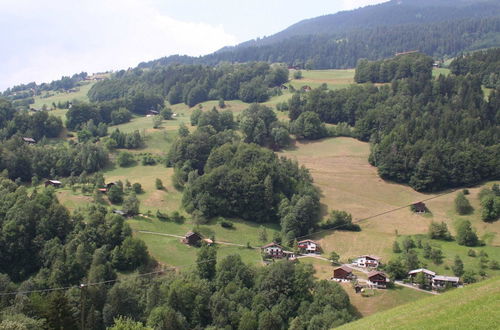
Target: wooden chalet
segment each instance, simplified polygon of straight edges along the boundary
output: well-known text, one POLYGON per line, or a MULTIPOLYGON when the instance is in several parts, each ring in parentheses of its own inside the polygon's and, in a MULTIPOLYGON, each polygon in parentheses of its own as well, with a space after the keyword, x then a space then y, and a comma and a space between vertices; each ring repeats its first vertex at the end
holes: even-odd
POLYGON ((433 278, 432 283, 432 287, 435 289, 443 289, 447 287, 458 287, 459 285, 459 277, 445 276, 438 275, 433 278))
POLYGON ((416 213, 426 213, 428 210, 424 202, 419 202, 411 205, 411 210, 416 213))
POLYGON ((22 140, 27 143, 30 144, 36 144, 36 140, 30 137, 23 137, 22 140))
POLYGON ((419 273, 423 273, 425 277, 429 282, 430 283, 436 275, 436 273, 429 270, 427 269, 421 268, 419 269, 411 270, 408 274, 409 278, 413 281, 415 278, 419 273))
POLYGON ((57 180, 46 180, 45 183, 45 187, 50 186, 56 187, 56 188, 61 186, 62 184, 62 182, 57 180))
POLYGON ((279 259, 285 257, 284 248, 280 245, 274 242, 273 242, 266 245, 261 248, 263 253, 266 257, 273 258, 277 258, 279 259))
POLYGON ((337 268, 333 270, 333 279, 337 281, 349 281, 356 278, 357 277, 353 274, 353 270, 349 267, 345 265, 342 266, 337 268))
POLYGON ((308 239, 307 240, 303 240, 298 242, 298 247, 301 252, 308 253, 316 253, 320 252, 320 247, 318 243, 312 240, 308 239))
POLYGON ((199 245, 203 239, 203 237, 199 234, 195 232, 191 231, 190 230, 182 239, 182 243, 190 245, 199 245))
POLYGON ((362 255, 353 260, 352 265, 365 268, 376 268, 380 265, 381 261, 381 258, 376 256, 370 255, 362 255))
POLYGON ((387 282, 389 282, 389 280, 386 274, 382 272, 378 271, 373 271, 368 274, 368 284, 371 286, 378 288, 386 288, 387 286, 387 282))

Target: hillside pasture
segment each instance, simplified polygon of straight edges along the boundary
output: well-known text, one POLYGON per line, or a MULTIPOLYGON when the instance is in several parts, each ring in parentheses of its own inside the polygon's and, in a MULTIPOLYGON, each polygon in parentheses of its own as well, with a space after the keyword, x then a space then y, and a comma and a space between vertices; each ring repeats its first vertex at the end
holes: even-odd
POLYGON ((463 329, 493 329, 498 328, 498 311, 500 307, 500 278, 496 277, 461 289, 455 289, 441 295, 424 298, 359 320, 342 326, 340 329, 463 329))
POLYGON ((56 105, 60 102, 62 103, 75 100, 80 101, 88 102, 89 100, 87 94, 90 89, 96 82, 82 82, 74 88, 78 90, 75 92, 57 92, 53 91, 47 92, 43 92, 39 95, 34 97, 34 104, 31 105, 31 107, 38 108, 42 108, 43 104, 47 106, 47 108, 53 108, 52 104, 55 103, 56 105))
POLYGON ((290 70, 290 75, 291 79, 289 84, 293 86, 295 89, 299 89, 304 86, 308 85, 312 88, 317 88, 324 83, 328 86, 329 89, 338 89, 345 88, 354 83, 354 77, 355 69, 335 69, 333 70, 301 70, 303 78, 299 79, 292 79, 294 70, 290 70))
MULTIPOLYGON (((450 228, 454 229, 453 224, 456 220, 451 215, 455 193, 451 191, 444 191, 445 195, 419 193, 407 186, 382 180, 377 173, 377 169, 368 163, 369 144, 350 138, 340 137, 311 142, 296 142, 295 146, 279 154, 296 160, 310 170, 316 186, 320 189, 324 219, 332 209, 344 210, 352 214, 354 221, 380 215, 361 222, 362 232, 323 231, 310 237, 319 240, 325 252, 336 251, 344 261, 361 254, 375 254, 385 259, 392 256, 392 244, 397 235, 406 235, 425 234, 431 221, 445 221, 450 228), (405 205, 424 200, 434 198, 425 202, 432 214, 426 215, 413 214, 405 205), (384 214, 382 214, 401 207, 401 209, 384 214)), ((490 244, 499 245, 499 223, 485 224, 474 215, 473 224, 481 235, 488 233, 492 236, 490 244)), ((470 189, 470 200, 475 199, 480 187, 470 189)), ((478 208, 477 201, 472 204, 478 208)))

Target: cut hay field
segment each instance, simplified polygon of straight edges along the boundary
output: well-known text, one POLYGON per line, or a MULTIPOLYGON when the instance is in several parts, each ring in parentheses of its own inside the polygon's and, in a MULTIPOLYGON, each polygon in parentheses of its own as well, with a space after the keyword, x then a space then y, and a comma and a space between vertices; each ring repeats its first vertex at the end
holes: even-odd
MULTIPOLYGON (((301 70, 303 78, 299 79, 291 79, 290 83, 296 90, 306 85, 310 86, 312 88, 316 88, 325 83, 326 83, 329 89, 339 89, 347 87, 354 83, 354 77, 355 69, 347 69, 341 70, 337 69, 335 70, 301 70)), ((290 70, 290 77, 293 77, 294 70, 290 70)))
POLYGON ((499 319, 498 312, 500 308, 500 278, 496 277, 464 288, 452 290, 441 295, 424 298, 362 319, 342 326, 340 329, 463 329, 498 329, 499 319))
MULTIPOLYGON (((332 209, 344 210, 352 214, 354 221, 377 215, 396 208, 437 196, 436 194, 423 194, 415 191, 407 186, 385 181, 378 177, 377 169, 368 163, 369 144, 350 138, 331 138, 313 142, 297 142, 295 146, 279 154, 295 159, 310 170, 316 186, 320 189, 324 217, 332 209)), ((453 214, 453 203, 455 192, 427 201, 426 205, 432 211, 432 216, 415 215, 407 207, 361 222, 362 231, 357 233, 337 231, 333 233, 329 231, 316 234, 312 238, 319 240, 325 252, 335 251, 340 254, 343 261, 361 254, 374 254, 386 259, 392 256, 392 244, 397 234, 404 235, 425 234, 431 221, 445 221, 453 231, 456 220, 453 214)), ((475 215, 469 217, 480 235, 495 232, 489 242, 493 245, 500 245, 500 223, 486 224, 475 215)), ((470 200, 475 200, 480 187, 469 189, 471 193, 470 200)), ((473 201, 473 205, 477 208, 477 201, 473 201)))

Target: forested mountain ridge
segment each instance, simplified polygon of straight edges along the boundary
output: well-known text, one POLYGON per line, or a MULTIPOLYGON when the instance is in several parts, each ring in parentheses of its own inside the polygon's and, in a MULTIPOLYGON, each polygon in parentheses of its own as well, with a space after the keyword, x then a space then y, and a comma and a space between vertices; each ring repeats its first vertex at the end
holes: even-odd
POLYGON ((355 66, 358 59, 365 58, 372 60, 389 57, 395 53, 411 50, 418 50, 428 55, 439 57, 451 57, 465 51, 496 46, 500 46, 500 5, 495 1, 462 1, 454 2, 442 0, 440 1, 392 1, 381 4, 319 17, 302 21, 270 37, 248 41, 233 47, 226 47, 212 54, 200 57, 192 57, 175 55, 144 63, 140 63, 138 67, 151 67, 177 63, 186 64, 202 64, 215 65, 221 62, 244 62, 255 61, 280 62, 306 69, 346 68, 355 66))
MULTIPOLYGON (((281 41, 291 37, 297 36, 341 33, 352 30, 371 28, 382 26, 388 26, 414 24, 425 24, 472 18, 486 18, 500 15, 500 4, 496 1, 457 1, 439 0, 435 1, 401 0, 394 0, 377 5, 368 6, 348 11, 343 11, 336 13, 303 20, 274 35, 245 42, 236 46, 238 48, 249 46, 262 46, 281 41)), ((220 50, 229 50, 233 47, 227 47, 220 50)))

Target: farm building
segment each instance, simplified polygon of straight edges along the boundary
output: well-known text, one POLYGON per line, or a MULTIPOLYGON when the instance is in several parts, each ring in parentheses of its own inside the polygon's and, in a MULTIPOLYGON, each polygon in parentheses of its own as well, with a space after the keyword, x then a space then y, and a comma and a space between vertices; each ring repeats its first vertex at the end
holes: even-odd
POLYGON ((189 231, 191 232, 188 232, 182 240, 182 241, 184 244, 193 245, 198 245, 203 239, 203 237, 199 234, 195 232, 189 231))
POLYGON ((411 210, 416 213, 426 213, 428 210, 424 202, 419 202, 411 205, 411 210))
POLYGON ((440 289, 444 288, 448 286, 454 287, 458 287, 459 283, 459 277, 445 276, 438 275, 433 278, 432 285, 433 289, 440 289))
POLYGON ((381 261, 381 258, 376 256, 368 255, 362 255, 353 260, 352 265, 365 268, 376 268, 380 265, 381 261))
POLYGON ((436 275, 436 273, 429 270, 427 269, 421 268, 419 269, 411 270, 408 274, 411 280, 414 280, 416 276, 420 273, 423 273, 425 277, 428 281, 432 281, 432 280, 436 275))
POLYGON ((310 91, 313 89, 309 86, 307 85, 306 85, 304 86, 302 86, 301 89, 303 91, 307 91, 305 92, 310 91))
POLYGON ((159 111, 152 109, 150 109, 147 114, 147 115, 152 116, 158 115, 159 113, 159 111))
POLYGON ((342 266, 337 268, 333 270, 333 279, 339 281, 349 281, 355 278, 355 276, 352 272, 353 270, 349 267, 345 265, 342 266))
POLYGON ((320 250, 319 244, 316 242, 312 240, 309 239, 307 240, 300 241, 296 244, 298 244, 298 248, 299 248, 301 252, 310 253, 318 253, 320 250))
POLYGON ((127 215, 126 214, 124 211, 120 210, 113 210, 113 213, 116 214, 123 216, 127 215))
POLYGON ((57 180, 46 180, 45 183, 45 187, 50 186, 56 187, 56 188, 61 186, 62 184, 62 182, 57 180))
POLYGON ((377 288, 386 288, 389 281, 386 274, 382 272, 378 271, 373 271, 368 274, 368 284, 377 288))
POLYGON ((271 258, 282 258, 285 256, 283 247, 278 244, 273 242, 266 245, 261 248, 263 253, 267 256, 271 258))
POLYGON ((23 141, 29 144, 35 144, 36 142, 36 140, 30 137, 23 137, 23 139, 22 137, 23 141))

